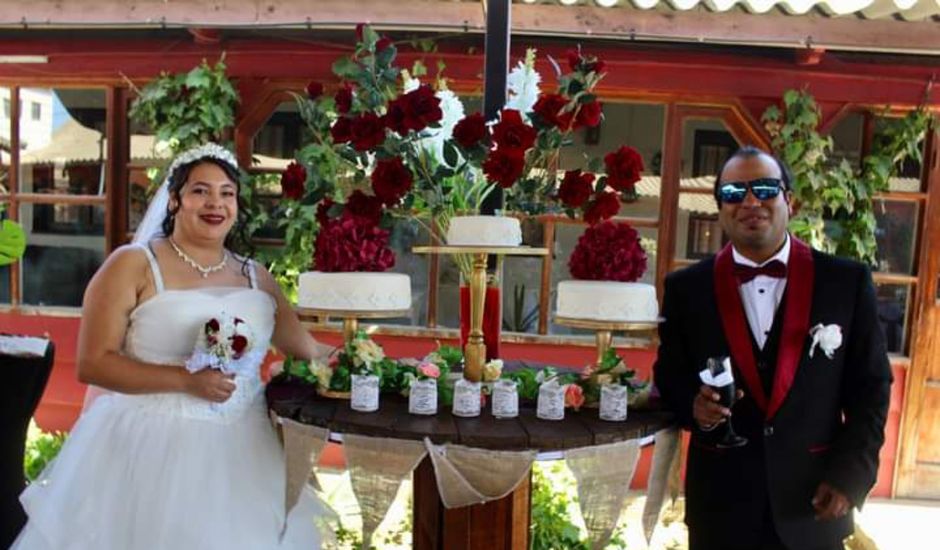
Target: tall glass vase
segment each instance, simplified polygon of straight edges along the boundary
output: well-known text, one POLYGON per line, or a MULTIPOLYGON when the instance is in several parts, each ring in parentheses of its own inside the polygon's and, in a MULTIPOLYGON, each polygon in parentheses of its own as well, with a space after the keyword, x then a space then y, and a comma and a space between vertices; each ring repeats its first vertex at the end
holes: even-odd
MULTIPOLYGON (((484 343, 486 347, 486 361, 500 357, 500 336, 502 321, 501 289, 497 286, 487 285, 485 292, 485 301, 482 326, 484 335, 484 343)), ((470 330, 470 288, 466 281, 462 281, 459 291, 460 303, 460 318, 461 350, 467 343, 470 330)))

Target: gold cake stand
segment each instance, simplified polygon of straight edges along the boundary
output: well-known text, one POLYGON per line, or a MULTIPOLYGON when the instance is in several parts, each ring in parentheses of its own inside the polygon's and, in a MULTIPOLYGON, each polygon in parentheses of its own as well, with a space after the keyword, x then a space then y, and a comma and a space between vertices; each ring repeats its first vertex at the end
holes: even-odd
POLYGON ((596 365, 600 365, 607 350, 612 346, 612 331, 621 331, 631 333, 651 332, 657 328, 660 321, 629 322, 621 321, 609 321, 556 316, 553 321, 559 325, 594 330, 597 352, 596 365))
POLYGON ((501 247, 491 246, 465 246, 449 245, 447 246, 419 246, 412 249, 414 254, 444 254, 453 255, 464 254, 472 256, 473 260, 470 282, 470 329, 467 343, 464 349, 465 362, 464 377, 474 382, 481 380, 486 356, 486 349, 483 337, 483 317, 485 298, 487 257, 493 254, 501 259, 505 256, 547 256, 550 251, 546 248, 539 248, 524 246, 501 247))
POLYGON ((303 315, 315 316, 319 318, 327 318, 331 317, 343 319, 343 330, 344 342, 348 342, 352 340, 359 328, 359 319, 377 319, 406 317, 410 315, 411 309, 393 310, 349 310, 314 308, 307 308, 299 307, 297 310, 298 314, 303 315))

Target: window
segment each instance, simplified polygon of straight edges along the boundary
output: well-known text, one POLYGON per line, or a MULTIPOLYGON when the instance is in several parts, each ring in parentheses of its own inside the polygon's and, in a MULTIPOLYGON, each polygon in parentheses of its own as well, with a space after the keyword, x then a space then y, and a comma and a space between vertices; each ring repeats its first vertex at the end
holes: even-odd
POLYGON ((41 108, 41 104, 36 102, 31 102, 31 117, 33 121, 41 121, 41 114, 42 110, 41 108))
POLYGON ((3 114, 4 118, 10 118, 11 116, 11 102, 9 98, 4 98, 3 101, 3 114))

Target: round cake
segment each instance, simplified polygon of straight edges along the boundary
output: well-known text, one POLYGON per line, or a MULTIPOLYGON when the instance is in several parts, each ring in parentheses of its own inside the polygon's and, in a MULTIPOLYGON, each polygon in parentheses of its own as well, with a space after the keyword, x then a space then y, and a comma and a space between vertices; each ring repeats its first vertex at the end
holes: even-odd
POLYGON ((561 281, 557 288, 557 302, 556 315, 560 317, 591 320, 622 322, 654 322, 658 319, 659 313, 655 286, 649 284, 611 281, 577 280, 561 281))
POLYGON ((487 216, 458 216, 451 219, 447 232, 446 239, 448 245, 467 246, 479 246, 483 247, 494 246, 519 246, 522 241, 520 222, 517 218, 501 216, 487 216))
POLYGON ((410 277, 406 274, 379 272, 322 272, 314 271, 302 273, 299 278, 298 307, 329 310, 376 311, 398 311, 411 309, 411 290, 410 277))

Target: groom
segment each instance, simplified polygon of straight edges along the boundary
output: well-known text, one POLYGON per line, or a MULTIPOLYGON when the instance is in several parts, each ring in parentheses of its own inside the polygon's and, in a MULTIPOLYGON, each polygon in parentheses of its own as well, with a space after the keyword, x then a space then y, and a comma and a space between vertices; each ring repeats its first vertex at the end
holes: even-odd
POLYGON ((860 507, 875 481, 892 379, 882 334, 878 328, 874 286, 866 266, 815 251, 788 234, 786 228, 792 211, 790 177, 781 161, 758 149, 746 146, 734 154, 721 169, 715 188, 720 224, 731 242, 715 256, 666 277, 658 358, 654 368, 656 387, 691 434, 686 477, 686 516, 691 550, 778 549, 804 550, 842 549, 842 539, 853 532, 852 507, 860 507), (736 385, 744 394, 730 409, 719 405, 717 392, 701 383, 698 376, 709 357, 730 356, 736 385), (725 448, 715 444, 725 422, 733 422, 734 431, 749 441, 743 447, 725 448))

